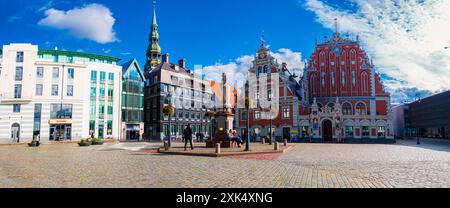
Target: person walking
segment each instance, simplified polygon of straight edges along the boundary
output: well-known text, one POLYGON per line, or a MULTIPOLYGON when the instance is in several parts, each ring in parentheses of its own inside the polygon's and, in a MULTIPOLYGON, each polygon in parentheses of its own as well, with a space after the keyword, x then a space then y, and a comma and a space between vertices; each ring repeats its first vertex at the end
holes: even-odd
POLYGON ((183 133, 185 145, 185 152, 187 149, 187 145, 189 141, 192 150, 194 150, 193 144, 192 142, 192 138, 193 132, 191 128, 191 124, 188 124, 186 128, 184 129, 183 133))

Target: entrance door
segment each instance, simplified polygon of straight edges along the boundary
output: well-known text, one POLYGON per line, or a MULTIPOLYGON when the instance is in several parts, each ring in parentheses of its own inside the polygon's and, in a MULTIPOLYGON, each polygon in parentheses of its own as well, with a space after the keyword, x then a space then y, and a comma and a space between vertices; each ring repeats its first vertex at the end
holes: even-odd
POLYGON ((50 136, 49 140, 51 141, 55 141, 56 139, 56 131, 57 133, 56 128, 55 126, 51 126, 50 129, 50 136))
POLYGON ((14 143, 15 142, 19 143, 20 141, 20 125, 16 123, 14 123, 11 127, 11 140, 12 138, 14 143))
POLYGON ((99 136, 98 137, 102 139, 104 138, 104 126, 103 125, 99 125, 99 136))
POLYGON ((73 139, 71 137, 71 126, 65 126, 64 129, 64 138, 65 140, 69 140, 73 139))
POLYGON ((324 142, 331 142, 333 141, 332 128, 332 122, 329 120, 325 120, 323 123, 322 127, 323 129, 323 138, 324 142))
POLYGON ((291 140, 291 128, 287 127, 285 128, 283 128, 283 140, 286 139, 289 141, 291 140))

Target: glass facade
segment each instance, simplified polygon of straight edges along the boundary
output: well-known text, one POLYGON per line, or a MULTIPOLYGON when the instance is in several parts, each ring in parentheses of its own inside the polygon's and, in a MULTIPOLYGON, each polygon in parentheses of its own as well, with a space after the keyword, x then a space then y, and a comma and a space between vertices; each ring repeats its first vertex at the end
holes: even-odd
POLYGON ((144 106, 143 108, 144 88, 144 81, 139 72, 137 67, 133 64, 124 76, 122 84, 123 84, 122 105, 122 121, 129 123, 139 123, 143 121, 143 114, 144 106))

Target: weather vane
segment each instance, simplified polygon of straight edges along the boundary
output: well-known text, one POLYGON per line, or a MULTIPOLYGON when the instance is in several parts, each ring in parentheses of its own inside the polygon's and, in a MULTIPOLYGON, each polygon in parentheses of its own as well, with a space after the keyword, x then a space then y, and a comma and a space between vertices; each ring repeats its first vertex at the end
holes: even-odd
POLYGON ((265 32, 263 29, 262 33, 261 42, 262 42, 262 46, 266 45, 265 44, 265 32))

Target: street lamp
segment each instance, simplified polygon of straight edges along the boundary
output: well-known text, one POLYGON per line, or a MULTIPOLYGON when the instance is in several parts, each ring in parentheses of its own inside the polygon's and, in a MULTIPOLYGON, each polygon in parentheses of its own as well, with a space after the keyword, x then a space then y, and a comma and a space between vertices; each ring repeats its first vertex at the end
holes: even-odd
POLYGON ((245 105, 247 113, 247 119, 246 136, 246 144, 245 151, 250 151, 250 112, 249 114, 250 109, 250 105, 249 90, 249 82, 247 79, 245 86, 245 105))
POLYGON ((272 145, 272 141, 273 129, 273 123, 272 108, 272 100, 273 99, 269 98, 270 106, 269 110, 270 120, 270 127, 269 134, 270 132, 269 140, 269 144, 272 145))
MULTIPOLYGON (((171 147, 171 122, 172 112, 173 114, 172 109, 167 109, 165 110, 168 115, 168 120, 169 118, 168 125, 168 146, 171 147)), ((172 108, 172 103, 171 101, 172 95, 170 92, 167 96, 168 104, 167 108, 172 108)))

